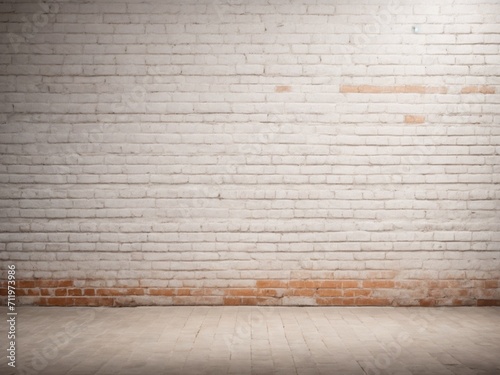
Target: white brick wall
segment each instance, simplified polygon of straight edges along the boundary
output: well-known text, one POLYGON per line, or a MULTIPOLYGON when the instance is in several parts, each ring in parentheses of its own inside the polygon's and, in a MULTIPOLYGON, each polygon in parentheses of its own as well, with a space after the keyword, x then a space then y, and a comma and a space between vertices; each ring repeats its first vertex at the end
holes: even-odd
MULTIPOLYGON (((47 4, 20 0, 1 3, 0 100, 0 257, 3 266, 16 263, 19 279, 70 279, 103 286, 206 287, 251 287, 256 280, 313 278, 372 279, 388 271, 394 280, 497 280, 500 276, 500 3, 496 0, 392 0, 334 0, 204 0, 81 2, 49 0, 47 4)), ((500 300, 498 287, 490 297, 500 300)), ((291 297, 282 303, 301 303, 291 297)), ((145 297, 139 303, 153 302, 145 297)))

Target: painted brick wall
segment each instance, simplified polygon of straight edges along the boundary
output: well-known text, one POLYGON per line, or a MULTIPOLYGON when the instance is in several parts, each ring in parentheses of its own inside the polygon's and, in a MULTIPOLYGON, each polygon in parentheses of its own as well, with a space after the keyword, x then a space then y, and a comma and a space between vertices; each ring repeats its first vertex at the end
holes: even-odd
POLYGON ((1 2, 0 92, 0 250, 4 303, 8 264, 16 265, 19 303, 50 305, 217 304, 330 305, 500 305, 500 162, 500 3, 496 0, 358 0, 245 0, 123 2, 119 1, 65 1, 29 2, 14 0, 1 2))

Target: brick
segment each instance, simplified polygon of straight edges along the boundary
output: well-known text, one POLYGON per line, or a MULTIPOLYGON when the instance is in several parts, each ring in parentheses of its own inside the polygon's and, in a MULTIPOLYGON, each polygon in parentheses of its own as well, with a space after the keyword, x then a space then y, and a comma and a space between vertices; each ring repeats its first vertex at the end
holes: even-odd
POLYGON ((288 286, 288 282, 284 281, 276 280, 257 280, 256 283, 256 287, 259 288, 285 288, 288 286))
POLYGON ((224 290, 225 295, 234 296, 255 296, 256 294, 256 290, 254 289, 248 288, 241 288, 237 289, 228 289, 224 290))
POLYGON ((425 122, 425 116, 415 115, 405 115, 404 122, 406 123, 421 124, 425 122))
POLYGON ((83 290, 79 288, 69 288, 71 289, 67 289, 67 295, 70 296, 82 296, 83 294, 83 290))
POLYGON ((394 288, 395 284, 394 281, 384 280, 366 280, 362 282, 363 286, 363 288, 394 288))
POLYGON ((418 301, 420 306, 425 307, 429 307, 434 306, 436 305, 436 301, 437 300, 428 298, 426 299, 422 299, 418 301))
POLYGON ((275 92, 279 93, 288 92, 292 92, 292 90, 291 86, 276 86, 275 88, 275 92))
POLYGON ((175 294, 175 293, 174 289, 164 289, 154 288, 150 288, 149 291, 149 295, 156 296, 174 296, 175 294))
POLYGON ((359 289, 348 289, 343 292, 343 296, 346 297, 354 297, 365 296, 369 296, 373 293, 372 292, 371 290, 359 289))
POLYGON ((33 280, 18 280, 16 283, 18 288, 34 288, 35 286, 35 281, 33 280))
POLYGON ((390 299, 386 298, 378 298, 360 297, 355 299, 355 305, 362 306, 390 306, 391 304, 390 299))
POLYGON ((477 94, 475 93, 484 94, 495 94, 496 90, 495 91, 495 87, 491 86, 483 85, 479 85, 481 86, 466 86, 461 89, 461 93, 464 94, 477 94))
POLYGON ((340 93, 358 93, 379 94, 400 93, 404 93, 408 94, 412 93, 421 94, 444 94, 448 91, 446 87, 420 86, 416 85, 394 86, 384 86, 362 85, 357 86, 349 85, 340 85, 340 93))
POLYGON ((477 306, 500 306, 500 299, 478 299, 477 302, 477 306))
POLYGON ((499 288, 499 286, 500 284, 498 280, 485 280, 484 283, 484 288, 490 289, 494 289, 499 288))
POLYGON ((237 297, 224 297, 223 300, 223 304, 226 305, 234 306, 241 305, 241 298, 237 297))
POLYGON ((343 291, 338 289, 318 289, 316 295, 317 295, 321 297, 339 297, 343 295, 343 291))
MULTIPOLYGON (((40 294, 40 290, 38 289, 19 289, 16 291, 16 295, 19 296, 39 296, 40 294)), ((4 296, 8 295, 7 290, 8 289, 0 289, 0 295, 4 295, 4 296)))

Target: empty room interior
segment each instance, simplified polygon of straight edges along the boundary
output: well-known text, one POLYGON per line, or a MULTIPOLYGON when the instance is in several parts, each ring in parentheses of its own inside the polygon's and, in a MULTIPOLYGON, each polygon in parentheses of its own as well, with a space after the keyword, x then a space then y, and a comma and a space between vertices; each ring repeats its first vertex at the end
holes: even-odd
POLYGON ((0 5, 0 350, 1 375, 213 374, 254 375, 500 375, 500 0, 1 0, 0 5))

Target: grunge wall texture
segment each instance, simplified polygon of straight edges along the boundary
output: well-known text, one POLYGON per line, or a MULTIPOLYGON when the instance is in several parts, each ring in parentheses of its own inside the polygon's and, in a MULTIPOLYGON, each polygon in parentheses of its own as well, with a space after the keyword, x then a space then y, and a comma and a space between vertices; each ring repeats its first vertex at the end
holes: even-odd
POLYGON ((1 2, 0 111, 0 250, 3 302, 6 294, 7 265, 16 264, 18 303, 46 305, 107 305, 193 304, 224 305, 500 305, 500 248, 500 3, 496 0, 336 0, 288 0, 50 1, 45 2, 14 0, 1 2))

